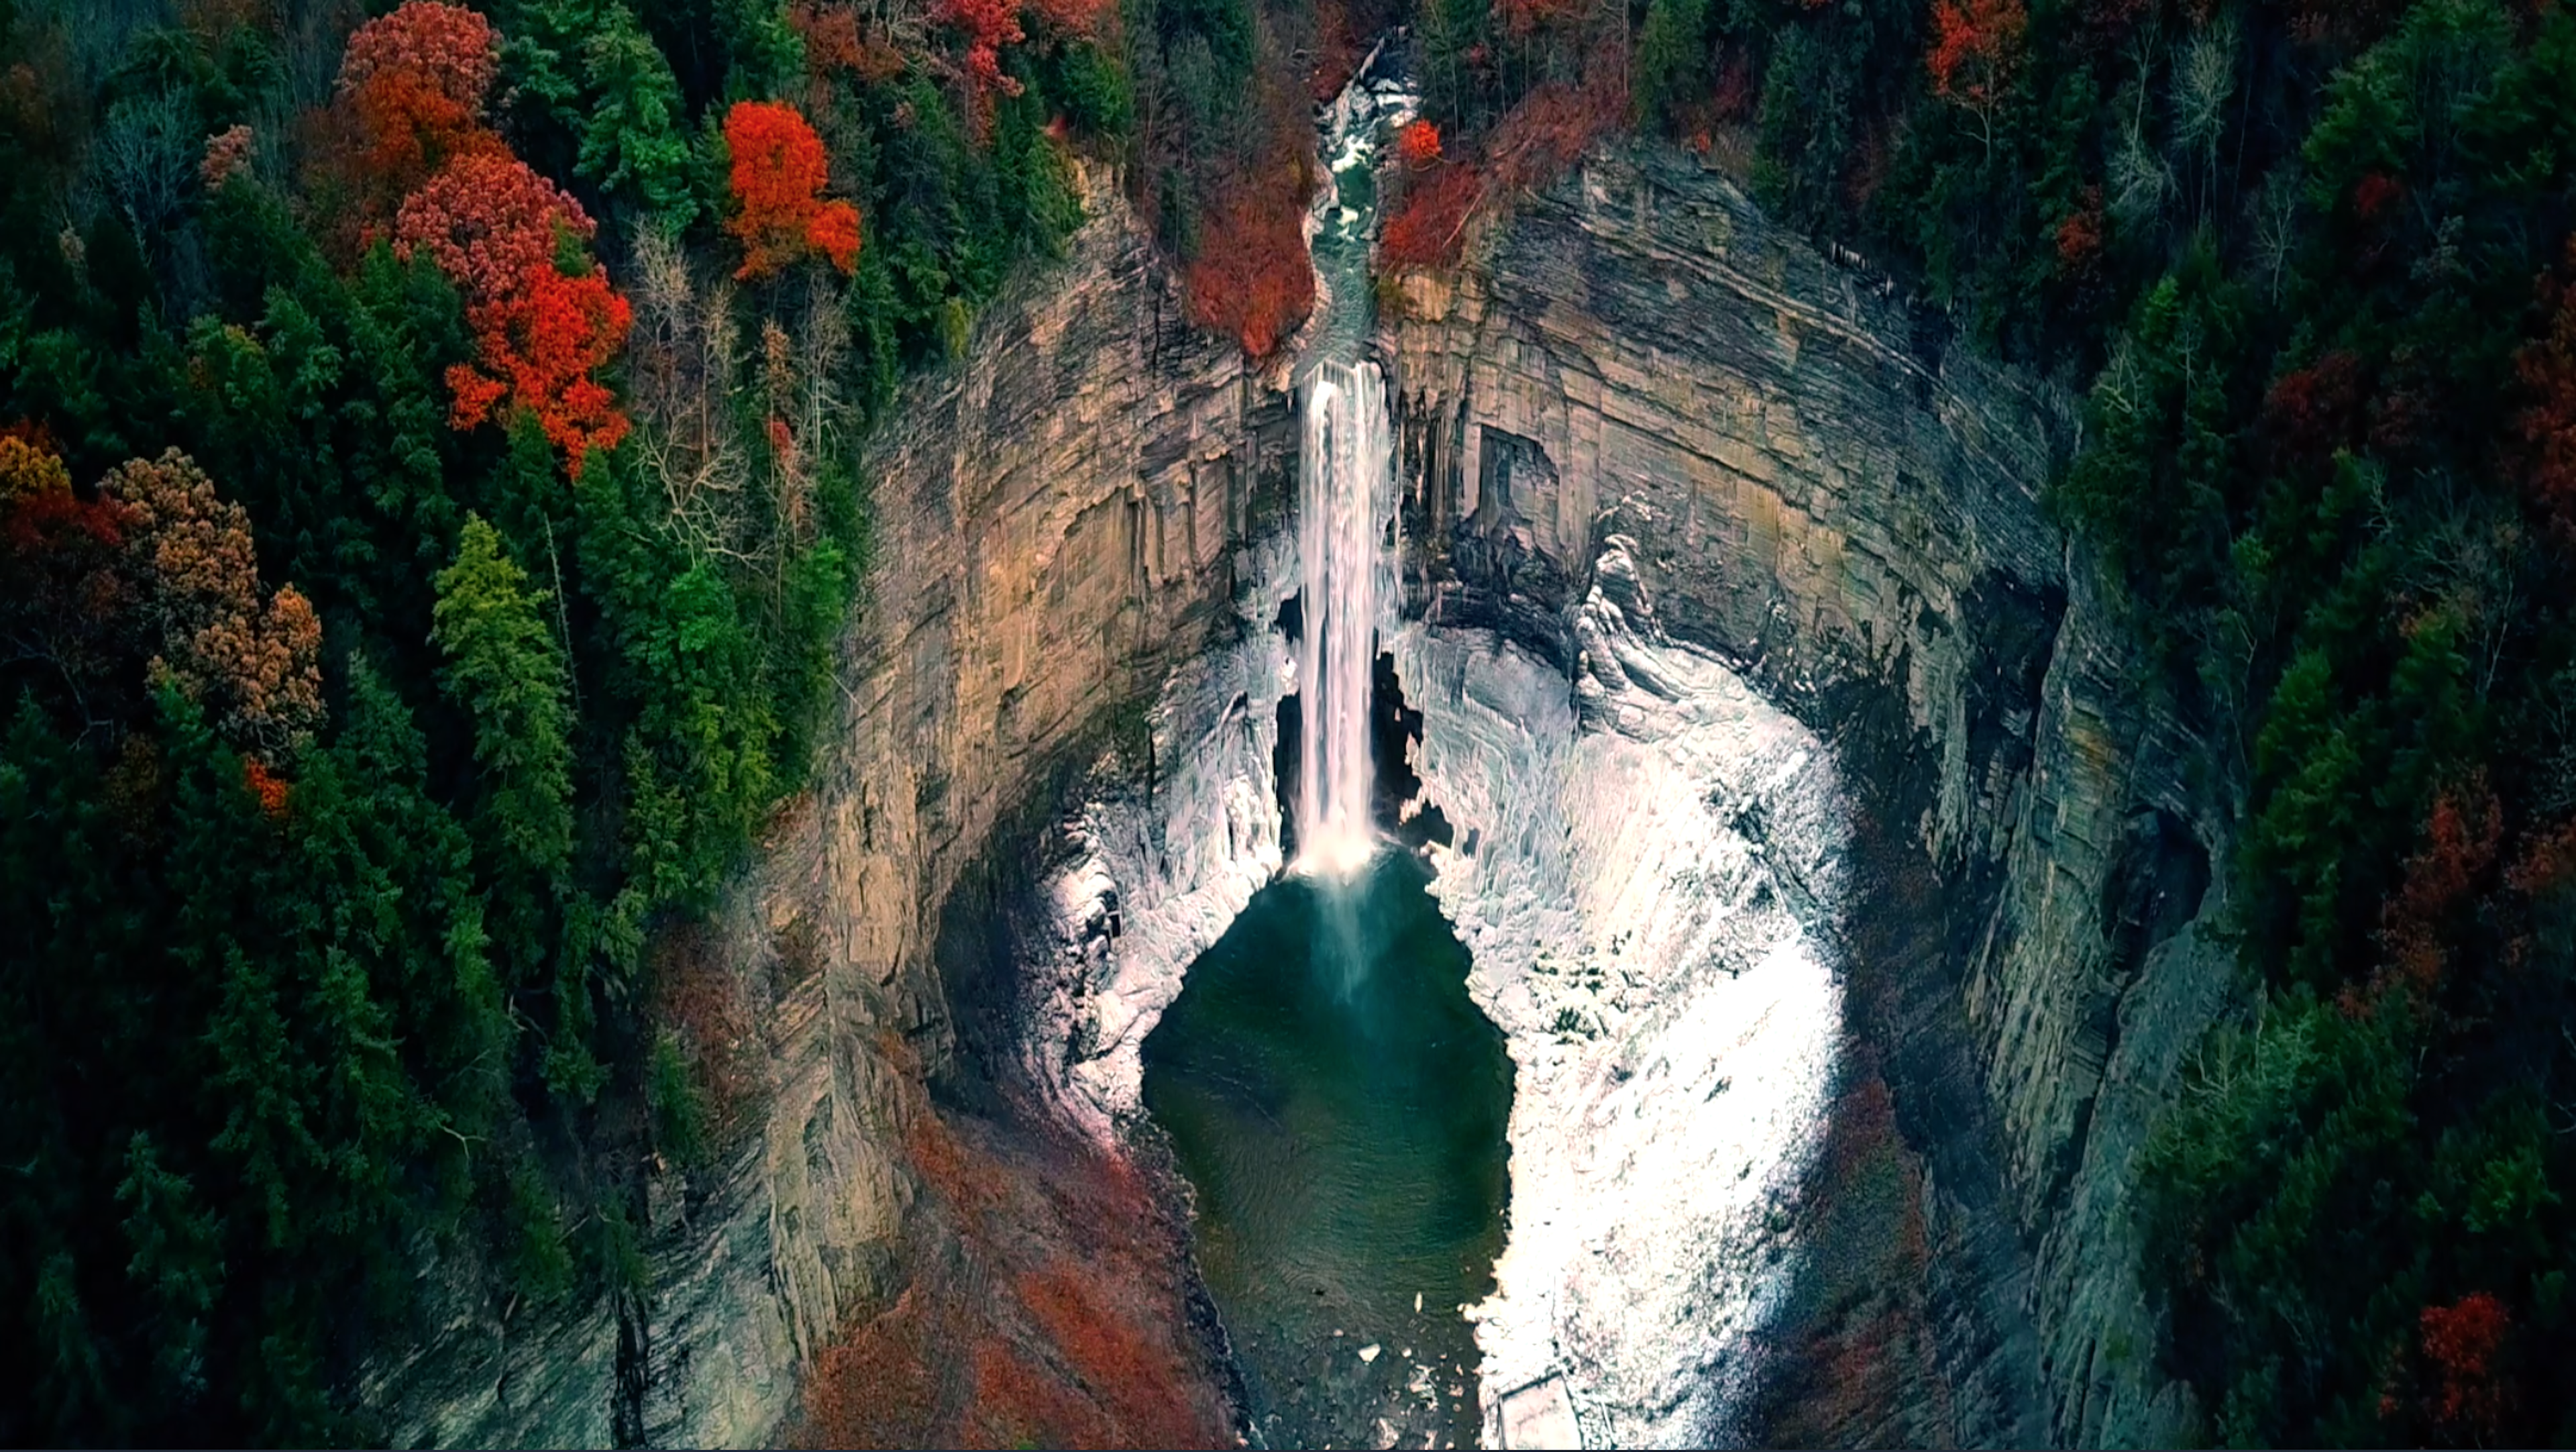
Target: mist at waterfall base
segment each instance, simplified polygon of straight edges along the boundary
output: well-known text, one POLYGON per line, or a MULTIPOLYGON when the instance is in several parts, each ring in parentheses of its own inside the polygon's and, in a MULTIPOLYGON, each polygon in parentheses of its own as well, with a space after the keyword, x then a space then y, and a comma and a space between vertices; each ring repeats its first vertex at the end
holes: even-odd
POLYGON ((1384 852, 1353 877, 1289 876, 1264 891, 1189 972, 1182 994, 1144 1045, 1144 1098, 1196 1192, 1193 1232, 1200 1267, 1227 1329, 1261 1440, 1270 1446, 1472 1445, 1480 1422, 1473 1329, 1459 1312, 1493 1290, 1492 1264, 1502 1245, 1512 1068, 1501 1033, 1476 1010, 1464 989, 1469 959, 1425 889, 1429 872, 1410 852, 1384 852))

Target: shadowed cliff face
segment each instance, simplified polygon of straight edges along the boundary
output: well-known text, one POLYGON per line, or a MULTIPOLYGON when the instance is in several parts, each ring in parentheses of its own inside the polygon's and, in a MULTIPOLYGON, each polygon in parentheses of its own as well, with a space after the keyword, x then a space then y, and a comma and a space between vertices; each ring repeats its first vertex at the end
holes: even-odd
POLYGON ((2194 793, 2185 728, 2135 703, 2119 636, 2037 503, 2068 426, 2063 402, 1955 352, 1917 344, 1931 333, 1861 274, 1837 268, 1769 224, 1729 185, 1673 153, 1603 154, 1518 211, 1458 279, 1402 278, 1403 317, 1381 329, 1399 396, 1409 612, 1436 626, 1485 627, 1578 674, 1578 613, 1610 536, 1631 542, 1635 579, 1669 635, 1719 652, 1834 747, 1853 798, 1852 889, 1838 920, 1815 926, 1840 951, 1853 1065, 1804 1211, 1810 1266, 1778 1327, 1754 1430, 1794 1440, 2031 1443, 2172 1438, 2185 1395, 2154 1368, 2157 1326, 2137 1290, 2127 1165, 2187 1046, 2224 997, 2228 960, 2203 940, 2221 814, 2194 793))

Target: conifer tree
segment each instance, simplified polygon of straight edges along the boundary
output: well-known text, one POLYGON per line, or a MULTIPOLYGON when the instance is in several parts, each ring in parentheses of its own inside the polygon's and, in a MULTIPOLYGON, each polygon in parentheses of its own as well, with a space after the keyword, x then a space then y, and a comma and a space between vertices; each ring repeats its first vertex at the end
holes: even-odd
POLYGON ((437 577, 434 637, 447 658, 440 678, 449 697, 473 720, 474 756, 485 775, 479 819, 507 870, 534 882, 561 872, 571 850, 569 714, 565 665, 552 631, 538 610, 547 596, 530 590, 525 572, 504 552, 497 532, 477 515, 467 520, 455 562, 437 577))

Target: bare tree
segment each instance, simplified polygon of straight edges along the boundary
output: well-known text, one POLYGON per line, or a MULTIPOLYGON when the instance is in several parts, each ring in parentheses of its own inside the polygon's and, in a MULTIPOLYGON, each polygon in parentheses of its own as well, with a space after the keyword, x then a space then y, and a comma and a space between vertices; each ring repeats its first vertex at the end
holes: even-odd
POLYGON ((749 477, 749 457, 734 416, 731 397, 741 359, 732 283, 720 279, 702 294, 687 255, 675 242, 646 227, 635 236, 632 276, 633 327, 630 336, 630 375, 640 455, 664 489, 669 524, 697 552, 742 557, 749 554, 740 500, 749 477))
POLYGON ((2295 163, 2285 163, 2267 174, 2260 189, 2248 200, 2252 224, 2252 261, 2265 280, 2267 300, 2277 303, 2283 278, 2297 245, 2301 186, 2295 163))
POLYGON ((2227 105, 2236 86, 2238 34, 2233 12, 2222 12, 2195 32, 2182 48, 2170 80, 2174 118, 2174 144, 2195 167, 2201 211, 2205 212, 2215 194, 2219 149, 2227 128, 2227 105))
POLYGON ((110 107, 98 139, 97 159, 108 194, 125 214, 139 239, 152 239, 178 210, 204 141, 179 98, 166 90, 123 98, 110 107))

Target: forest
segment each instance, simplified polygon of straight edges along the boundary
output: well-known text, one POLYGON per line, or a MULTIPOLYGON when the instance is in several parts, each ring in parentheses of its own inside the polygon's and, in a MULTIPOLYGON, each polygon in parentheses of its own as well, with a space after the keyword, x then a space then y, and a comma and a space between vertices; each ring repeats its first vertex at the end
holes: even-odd
POLYGON ((2235 809, 2225 928, 2252 1006, 2198 1047, 2144 1157, 2146 1266, 2167 1342, 2110 1354, 2160 1357, 2198 1393, 2205 1440, 2230 1445, 2563 1445, 2576 1440, 2576 1305, 2576 1000, 2576 239, 2576 18, 2554 0, 1648 0, 1427 0, 1419 18, 1432 116, 1383 239, 1390 265, 1447 266, 1512 195, 1617 127, 1662 133, 1738 179, 1773 212, 1897 279, 1963 345, 2058 380, 2084 397, 2082 434, 2049 498, 2144 648, 2138 690, 2202 738, 2201 789, 2235 809))
POLYGON ((1181 274, 1192 321, 1272 354, 1313 304, 1300 218, 1319 181, 1309 120, 1385 25, 1410 24, 1429 114, 1406 134, 1381 251, 1388 269, 1457 266, 1512 200, 1615 132, 1659 133, 1740 179, 1774 213, 1891 273, 1971 346, 2083 395, 2082 436, 2051 497, 2147 649, 2137 685, 2201 734, 2208 793, 2241 806, 2227 871, 2228 929, 2255 1006, 2200 1047, 2148 1153, 2146 1221, 2168 1357, 2227 1444, 2576 1442, 2576 1206, 2576 93, 2576 20, 2554 0, 1431 0, 1414 9, 1319 0, 477 0, 0 0, 0 1096, 0 1343, 26 1380, 0 1414, 10 1441, 368 1441, 352 1381, 372 1346, 412 1324, 424 1258, 471 1266, 511 1305, 644 1292, 642 1166, 703 1154, 721 1071, 655 947, 707 911, 808 775, 870 540, 856 444, 908 375, 959 354, 979 308, 1081 223, 1080 166, 1108 161, 1181 274))
MULTIPOLYGON (((8 1442, 339 1443, 376 1437, 352 1390, 368 1348, 417 1328, 419 1266, 463 1267, 509 1307, 643 1293, 642 1167, 702 1154, 723 1071, 655 948, 704 912, 805 778, 870 536, 854 445, 909 371, 957 354, 979 305, 1080 223, 1079 155, 1127 157, 1186 256, 1194 216, 1262 203, 1295 217, 1304 160, 1237 108, 1258 28, 1238 0, 1112 11, 1084 1, 945 0, 925 8, 714 0, 503 0, 495 5, 0 0, 0 1098, 0 1346, 25 1377, 0 1410, 8 1442)), ((1208 318, 1246 336, 1284 323, 1252 290, 1208 318)))

